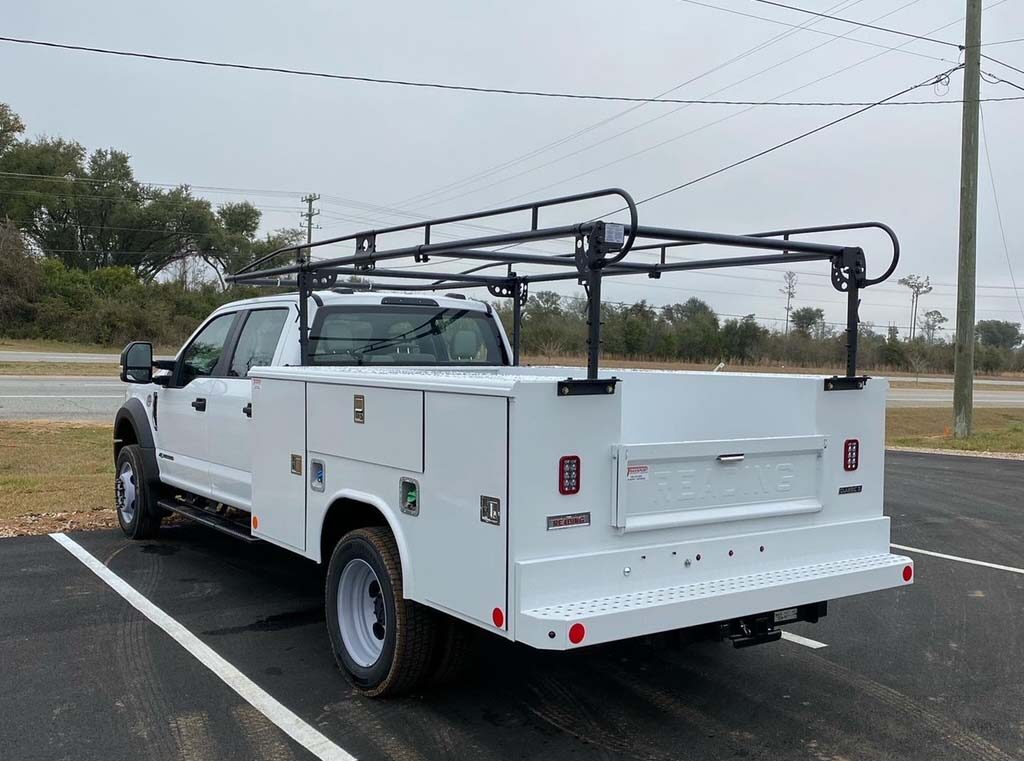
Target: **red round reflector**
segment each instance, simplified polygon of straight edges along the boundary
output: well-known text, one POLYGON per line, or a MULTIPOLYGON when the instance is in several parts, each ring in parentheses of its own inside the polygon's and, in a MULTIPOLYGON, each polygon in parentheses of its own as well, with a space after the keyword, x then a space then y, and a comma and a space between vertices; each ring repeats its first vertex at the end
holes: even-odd
POLYGON ((573 644, 579 644, 585 638, 586 632, 585 626, 581 623, 575 623, 570 628, 568 634, 569 641, 573 644))
POLYGON ((501 608, 495 607, 492 612, 492 619, 495 626, 501 628, 504 626, 504 614, 501 608))
POLYGON ((908 583, 913 577, 913 567, 909 565, 904 567, 902 574, 903 580, 908 583))

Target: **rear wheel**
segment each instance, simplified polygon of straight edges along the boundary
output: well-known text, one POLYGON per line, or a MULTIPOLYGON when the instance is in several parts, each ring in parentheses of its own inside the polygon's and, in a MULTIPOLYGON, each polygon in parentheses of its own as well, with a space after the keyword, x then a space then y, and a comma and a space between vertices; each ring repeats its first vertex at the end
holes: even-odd
POLYGON ((355 530, 345 535, 334 549, 328 569, 325 594, 326 616, 332 647, 337 661, 355 687, 368 696, 396 695, 408 691, 423 681, 433 663, 432 656, 436 639, 436 617, 432 611, 404 598, 400 560, 395 540, 385 527, 371 527, 355 530))
POLYGON ((156 535, 161 521, 161 516, 155 503, 153 492, 147 480, 140 448, 136 445, 126 445, 119 451, 115 466, 115 501, 119 525, 127 537, 134 539, 150 539, 156 535))

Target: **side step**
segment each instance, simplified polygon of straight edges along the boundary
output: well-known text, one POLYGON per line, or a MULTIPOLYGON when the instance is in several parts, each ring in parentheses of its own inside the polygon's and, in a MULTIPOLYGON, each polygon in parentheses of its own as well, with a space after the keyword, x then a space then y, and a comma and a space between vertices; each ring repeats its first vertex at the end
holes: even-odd
POLYGON ((182 515, 196 522, 248 543, 255 543, 261 541, 257 538, 252 536, 248 527, 241 523, 226 518, 206 510, 199 508, 171 499, 162 499, 157 502, 158 506, 169 511, 182 515))

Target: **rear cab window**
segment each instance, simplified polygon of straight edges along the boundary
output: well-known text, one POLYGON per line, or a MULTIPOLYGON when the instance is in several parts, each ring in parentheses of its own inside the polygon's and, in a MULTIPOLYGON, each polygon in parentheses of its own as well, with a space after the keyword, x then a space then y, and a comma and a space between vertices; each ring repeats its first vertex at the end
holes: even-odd
POLYGON ((316 311, 310 337, 310 364, 317 365, 457 365, 502 366, 509 364, 505 348, 494 319, 485 312, 469 309, 419 305, 372 304, 360 305, 325 306, 316 311))
POLYGON ((272 364, 276 350, 288 313, 287 307, 254 310, 249 312, 240 332, 227 373, 229 377, 246 378, 251 368, 272 364))

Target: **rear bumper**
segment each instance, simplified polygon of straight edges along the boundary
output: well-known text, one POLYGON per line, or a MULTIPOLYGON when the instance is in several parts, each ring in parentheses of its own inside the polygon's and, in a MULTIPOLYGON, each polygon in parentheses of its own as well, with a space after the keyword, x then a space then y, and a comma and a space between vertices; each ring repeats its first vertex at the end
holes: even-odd
POLYGON ((913 561, 906 557, 887 553, 862 556, 711 580, 549 605, 518 611, 514 639, 538 648, 561 650, 679 629, 868 592, 907 585, 913 582, 913 561), (585 635, 579 643, 570 642, 570 629, 576 624, 583 624, 585 635))

